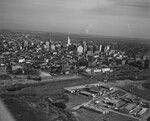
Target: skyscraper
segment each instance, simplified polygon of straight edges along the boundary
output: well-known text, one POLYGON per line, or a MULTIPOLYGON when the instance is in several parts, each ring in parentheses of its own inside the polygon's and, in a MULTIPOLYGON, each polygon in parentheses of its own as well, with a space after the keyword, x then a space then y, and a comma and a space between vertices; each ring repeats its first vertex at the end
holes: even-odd
POLYGON ((70 37, 68 37, 67 44, 67 46, 71 45, 71 41, 70 37))
POLYGON ((28 47, 28 41, 26 39, 23 44, 23 46, 26 50, 28 47))
POLYGON ((47 40, 46 43, 46 49, 49 50, 50 48, 50 41, 47 40))
POLYGON ((86 42, 84 40, 83 45, 83 52, 86 53, 87 51, 87 47, 88 49, 86 42))
POLYGON ((84 53, 83 52, 83 48, 81 44, 77 49, 77 52, 80 54, 84 53))
POLYGON ((102 45, 99 45, 99 52, 103 51, 102 50, 102 45))

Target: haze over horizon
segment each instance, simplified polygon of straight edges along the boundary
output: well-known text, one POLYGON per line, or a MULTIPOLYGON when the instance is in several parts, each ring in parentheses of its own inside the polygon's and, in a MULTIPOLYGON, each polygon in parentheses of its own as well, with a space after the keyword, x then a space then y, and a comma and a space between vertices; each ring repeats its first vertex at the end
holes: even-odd
POLYGON ((77 33, 82 34, 112 36, 116 36, 132 38, 139 38, 150 39, 150 0, 0 0, 0 29, 14 29, 27 30, 44 31, 70 33, 77 33))

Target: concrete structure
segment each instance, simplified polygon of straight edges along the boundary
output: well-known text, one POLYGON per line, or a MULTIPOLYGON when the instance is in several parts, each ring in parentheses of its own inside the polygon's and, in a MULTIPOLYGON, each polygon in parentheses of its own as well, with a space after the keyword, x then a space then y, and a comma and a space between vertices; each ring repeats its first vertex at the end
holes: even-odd
POLYGON ((49 50, 50 50, 50 42, 48 41, 46 41, 46 49, 49 50))
POLYGON ((84 40, 83 45, 83 52, 86 53, 87 51, 87 47, 88 49, 86 42, 84 40))
POLYGON ((87 55, 89 56, 93 56, 93 51, 87 51, 87 55))
POLYGON ((67 46, 71 45, 71 41, 70 37, 68 37, 67 44, 67 46))
POLYGON ((51 44, 51 50, 55 50, 55 45, 53 44, 51 44))
POLYGON ((138 116, 140 116, 144 114, 147 110, 147 108, 142 108, 142 109, 138 114, 138 116))
POLYGON ((84 108, 91 109, 89 110, 100 112, 100 113, 105 114, 109 113, 110 112, 106 109, 100 106, 100 107, 95 106, 89 103, 86 105, 84 105, 84 108))
POLYGON ((24 43, 24 48, 28 47, 28 41, 25 40, 24 43))
POLYGON ((83 48, 81 44, 77 49, 77 52, 80 54, 84 53, 83 52, 83 48))
POLYGON ((136 107, 138 105, 135 103, 130 103, 128 104, 124 107, 124 108, 129 111, 136 107))
POLYGON ((102 49, 102 45, 99 45, 99 50, 101 53, 102 49))

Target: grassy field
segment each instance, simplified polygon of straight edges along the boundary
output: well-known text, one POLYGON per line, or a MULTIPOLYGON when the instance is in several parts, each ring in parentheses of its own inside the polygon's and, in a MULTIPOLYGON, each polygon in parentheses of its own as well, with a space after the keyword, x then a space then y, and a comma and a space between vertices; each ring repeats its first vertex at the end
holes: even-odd
MULTIPOLYGON (((27 97, 23 96, 17 97, 9 97, 11 96, 3 98, 3 100, 9 110, 16 120, 17 121, 58 121, 58 119, 62 119, 62 121, 76 121, 75 117, 69 111, 55 106, 51 103, 47 101, 46 101, 44 97, 37 96, 33 97, 34 96, 27 97)), ((60 95, 59 97, 64 98, 62 94, 62 97, 60 95)))
MULTIPOLYGON (((147 83, 143 84, 143 87, 149 90, 150 90, 150 83, 147 83)), ((149 82, 150 80, 150 79, 148 80, 149 82)))
POLYGON ((80 110, 79 108, 75 114, 73 114, 77 117, 77 121, 138 121, 137 119, 129 117, 119 114, 112 112, 111 112, 107 114, 103 114, 89 110, 88 109, 80 108, 80 110))
POLYGON ((35 87, 27 87, 20 89, 22 90, 14 91, 4 91, 0 96, 4 101, 8 108, 11 112, 17 121, 56 121, 60 119, 63 121, 75 121, 75 119, 73 115, 68 111, 68 108, 65 110, 55 106, 50 103, 49 103, 45 100, 49 97, 50 97, 55 101, 60 101, 60 102, 65 104, 70 108, 82 103, 83 102, 87 101, 87 99, 85 98, 78 98, 75 96, 71 96, 68 94, 64 93, 64 87, 75 86, 79 85, 93 83, 97 81, 85 78, 84 79, 70 80, 52 83, 47 83, 43 85, 39 85, 35 87))
POLYGON ((68 109, 69 107, 70 109, 81 104, 89 101, 90 99, 80 96, 72 94, 67 93, 66 95, 69 97, 69 101, 66 103, 68 109))
POLYGON ((122 88, 127 91, 131 91, 131 93, 145 99, 149 101, 150 101, 150 90, 146 89, 139 89, 133 86, 126 86, 122 87, 122 88))
POLYGON ((92 111, 84 108, 80 108, 80 110, 79 108, 75 114, 77 119, 77 121, 100 121, 98 120, 99 118, 100 117, 103 115, 101 113, 95 112, 92 111))
POLYGON ((107 114, 102 117, 98 120, 96 121, 139 121, 137 119, 129 117, 119 114, 111 112, 107 114))
POLYGON ((15 120, 16 118, 16 121, 45 121, 45 119, 43 115, 45 115, 41 112, 40 111, 36 111, 27 105, 24 101, 16 99, 17 98, 10 98, 8 99, 4 99, 4 103, 5 103, 9 110, 12 114, 14 117, 15 120))
POLYGON ((60 81, 48 83, 42 84, 34 87, 34 85, 32 85, 32 87, 21 88, 23 89, 16 91, 9 91, 4 93, 4 95, 14 95, 12 94, 17 95, 47 95, 57 93, 62 92, 64 91, 64 87, 76 86, 78 85, 89 84, 97 82, 98 81, 86 78, 81 79, 69 80, 64 81, 60 81))

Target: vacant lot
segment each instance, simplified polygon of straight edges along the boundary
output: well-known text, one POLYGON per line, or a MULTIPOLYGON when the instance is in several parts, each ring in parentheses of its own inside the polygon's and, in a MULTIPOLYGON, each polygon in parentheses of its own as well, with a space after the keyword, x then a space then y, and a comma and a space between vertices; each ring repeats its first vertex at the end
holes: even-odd
POLYGON ((49 83, 44 84, 40 85, 34 87, 33 85, 30 87, 25 87, 20 90, 14 91, 16 90, 8 91, 7 90, 2 93, 2 91, 0 96, 4 101, 4 102, 17 121, 56 121, 60 119, 62 120, 60 121, 75 121, 75 119, 68 109, 66 110, 62 109, 51 104, 46 101, 47 98, 50 97, 55 101, 63 103, 70 108, 87 101, 87 99, 86 98, 78 97, 74 95, 70 96, 70 94, 68 94, 64 93, 64 87, 75 86, 79 85, 93 83, 97 81, 85 78, 83 79, 76 79, 72 80, 60 81, 49 83))
POLYGON ((88 99, 88 98, 77 95, 67 93, 66 95, 69 97, 69 102, 67 102, 66 106, 67 104, 67 108, 71 108, 70 109, 76 106, 81 105, 81 104, 89 101, 91 99, 88 99))
POLYGON ((150 90, 146 89, 139 89, 133 86, 126 86, 122 87, 124 90, 129 91, 133 94, 145 99, 149 101, 150 101, 150 90))
POLYGON ((111 112, 105 115, 101 118, 97 121, 139 121, 137 119, 128 117, 123 115, 111 112))
POLYGON ((78 112, 75 112, 76 117, 77 119, 77 121, 99 121, 99 117, 103 116, 102 115, 101 113, 96 112, 83 108, 81 108, 76 111, 78 112))

